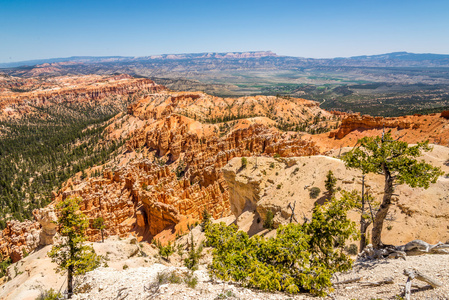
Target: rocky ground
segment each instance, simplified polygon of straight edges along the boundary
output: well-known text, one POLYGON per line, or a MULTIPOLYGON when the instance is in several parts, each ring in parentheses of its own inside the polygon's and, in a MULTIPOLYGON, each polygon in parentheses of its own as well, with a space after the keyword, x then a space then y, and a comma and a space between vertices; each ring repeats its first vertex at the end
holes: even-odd
POLYGON ((449 267, 447 255, 423 255, 421 256, 408 256, 406 260, 400 259, 393 259, 365 262, 358 262, 350 272, 343 274, 337 274, 338 280, 341 281, 359 277, 363 277, 359 282, 348 284, 336 285, 336 289, 330 296, 334 299, 401 299, 401 298, 407 278, 403 273, 404 269, 415 268, 424 274, 442 283, 442 286, 436 289, 432 289, 429 284, 416 280, 411 281, 417 286, 412 286, 412 292, 411 299, 449 299, 449 267), (368 286, 364 283, 384 281, 387 277, 393 279, 393 283, 379 286, 368 286))
MULTIPOLYGON (((326 297, 318 298, 308 294, 291 295, 280 293, 269 293, 246 288, 233 283, 220 281, 210 276, 207 269, 207 265, 211 258, 207 248, 198 270, 192 273, 182 265, 180 257, 176 254, 171 255, 169 263, 157 256, 157 248, 146 243, 137 243, 135 238, 120 239, 111 237, 103 243, 93 243, 97 253, 107 257, 106 265, 75 279, 77 294, 72 298, 77 300, 98 299, 240 299, 378 299, 400 299, 407 278, 403 273, 403 269, 414 268, 442 283, 441 287, 434 289, 422 282, 414 280, 415 285, 412 289, 412 299, 448 299, 449 291, 449 271, 448 256, 438 255, 408 256, 406 260, 399 259, 364 262, 357 262, 350 272, 334 275, 334 282, 340 282, 350 279, 361 277, 360 281, 354 283, 334 285, 335 290, 326 297), (378 286, 366 286, 366 283, 379 281, 392 277, 394 283, 378 286), (164 279, 172 274, 174 279, 170 280, 164 279), (192 284, 192 278, 196 278, 197 284, 192 284)), ((31 254, 12 266, 9 271, 10 280, 0 286, 0 300, 15 299, 35 299, 45 291, 51 288, 59 291, 65 288, 65 274, 57 274, 54 270, 55 266, 46 255, 50 248, 49 246, 31 254)), ((200 228, 196 227, 193 231, 194 237, 199 240, 203 238, 200 228)), ((182 243, 187 240, 187 234, 177 242, 182 243)))
MULTIPOLYGON (((186 268, 164 266, 160 264, 155 264, 149 268, 140 268, 118 271, 107 268, 98 269, 90 273, 84 278, 83 285, 89 288, 87 292, 78 294, 74 299, 320 299, 307 294, 291 295, 279 293, 266 293, 241 287, 235 284, 214 280, 209 276, 204 264, 200 270, 193 272, 198 279, 198 284, 193 288, 184 283, 178 284, 169 283, 158 285, 158 274, 174 272, 184 276, 188 273, 186 268)), ((338 274, 337 278, 341 281, 362 276, 361 281, 353 284, 337 285, 335 291, 322 299, 398 299, 402 298, 406 277, 402 273, 404 269, 413 267, 443 283, 442 287, 434 289, 422 282, 415 280, 417 286, 412 288, 412 299, 449 299, 449 268, 446 255, 433 255, 431 256, 408 257, 406 261, 402 260, 386 260, 364 263, 357 263, 352 271, 345 274, 338 274), (366 282, 374 282, 383 280, 388 277, 392 278, 395 283, 370 287, 365 285, 366 282)))

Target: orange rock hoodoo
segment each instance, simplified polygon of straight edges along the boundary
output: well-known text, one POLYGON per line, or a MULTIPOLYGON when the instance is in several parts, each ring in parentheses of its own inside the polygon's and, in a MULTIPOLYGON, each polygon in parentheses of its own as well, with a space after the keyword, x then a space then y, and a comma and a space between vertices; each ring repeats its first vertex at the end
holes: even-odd
MULTIPOLYGON (((214 130, 216 125, 203 124, 175 113, 179 107, 199 98, 194 94, 177 95, 163 94, 153 94, 151 98, 136 102, 128 108, 128 115, 115 122, 120 123, 124 120, 130 124, 138 124, 134 130, 127 135, 131 138, 125 143, 129 153, 137 153, 142 148, 169 163, 160 167, 160 161, 143 157, 127 162, 124 166, 106 170, 102 179, 89 179, 84 182, 75 182, 72 190, 67 189, 57 196, 57 201, 73 194, 83 197, 82 210, 92 219, 101 215, 106 220, 109 230, 108 234, 126 234, 132 229, 145 236, 153 236, 165 229, 175 226, 183 216, 188 216, 199 220, 205 208, 216 218, 230 215, 230 208, 228 188, 223 178, 221 169, 231 158, 255 155, 273 155, 277 153, 283 156, 298 156, 319 154, 313 143, 295 138, 290 135, 256 123, 231 131, 226 135, 219 137, 214 130)), ((92 230, 88 232, 94 240, 99 238, 97 230, 92 230)), ((111 124, 109 128, 111 135, 115 124, 111 124)))
MULTIPOLYGON (((101 177, 69 180, 63 188, 54 196, 54 203, 71 196, 82 197, 81 209, 88 217, 91 224, 96 217, 104 217, 107 235, 127 235, 134 231, 143 238, 151 238, 166 229, 172 228, 187 216, 199 220, 204 209, 208 210, 215 219, 231 214, 228 187, 223 177, 221 169, 231 158, 256 155, 272 156, 277 153, 283 156, 298 156, 319 154, 318 149, 312 141, 299 139, 295 133, 281 132, 275 128, 273 119, 289 118, 300 122, 319 114, 324 118, 330 118, 331 114, 321 110, 315 102, 302 99, 279 99, 269 96, 245 97, 234 99, 213 97, 202 93, 172 93, 146 79, 126 79, 127 84, 118 83, 109 78, 103 87, 76 88, 62 92, 64 88, 50 92, 31 93, 30 101, 43 102, 75 101, 82 102, 108 98, 112 95, 136 95, 139 100, 128 107, 128 114, 118 115, 105 131, 108 139, 122 138, 127 139, 126 147, 118 157, 111 159, 105 168, 101 177), (232 116, 240 117, 227 123, 211 124, 203 120, 210 118, 222 118, 232 116), (259 117, 242 119, 240 114, 250 115, 253 108, 259 117)), ((39 222, 10 222, 0 238, 0 250, 5 257, 10 256, 17 260, 23 251, 29 252, 38 245, 52 240, 53 229, 41 218, 52 215, 48 212, 35 213, 35 217, 39 222)), ((87 234, 90 240, 100 240, 99 231, 90 227, 87 234)))
POLYGON ((39 244, 39 230, 40 226, 38 222, 28 221, 21 222, 13 220, 15 221, 8 221, 6 227, 0 234, 0 257, 2 260, 8 257, 12 258, 12 262, 16 262, 22 258, 25 253, 28 253, 35 249, 39 244))

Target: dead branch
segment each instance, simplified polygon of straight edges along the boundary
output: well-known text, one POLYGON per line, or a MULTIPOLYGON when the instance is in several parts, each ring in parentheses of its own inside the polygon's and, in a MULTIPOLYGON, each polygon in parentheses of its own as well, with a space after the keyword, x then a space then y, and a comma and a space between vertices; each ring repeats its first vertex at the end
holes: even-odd
POLYGON ((361 280, 363 278, 361 277, 355 277, 357 278, 346 279, 348 280, 341 281, 334 283, 333 284, 333 285, 337 285, 346 284, 357 282, 361 280))
POLYGON ((433 288, 437 288, 441 286, 442 284, 438 281, 422 273, 416 269, 405 269, 404 271, 404 275, 408 276, 405 288, 404 295, 406 300, 410 300, 412 281, 412 280, 416 278, 418 280, 428 283, 433 288))
POLYGON ((449 249, 449 244, 445 244, 441 242, 437 242, 439 243, 433 245, 428 243, 421 240, 414 240, 402 246, 397 246, 396 249, 400 251, 404 251, 409 255, 420 255, 429 253, 434 254, 449 254, 449 251, 445 249, 449 249))
POLYGON ((407 256, 429 254, 449 254, 449 243, 445 243, 439 242, 433 245, 428 243, 421 240, 414 240, 406 244, 399 246, 395 246, 389 245, 384 248, 378 249, 374 249, 372 245, 367 245, 365 249, 358 255, 358 260, 368 260, 388 258, 401 258, 405 260, 407 256))

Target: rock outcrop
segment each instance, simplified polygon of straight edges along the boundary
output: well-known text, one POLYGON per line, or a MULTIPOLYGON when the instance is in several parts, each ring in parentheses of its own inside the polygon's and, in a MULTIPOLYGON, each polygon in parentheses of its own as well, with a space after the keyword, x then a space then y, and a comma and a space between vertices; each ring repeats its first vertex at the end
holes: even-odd
POLYGON ((420 125, 419 123, 413 124, 411 121, 404 118, 395 118, 373 117, 368 115, 352 114, 344 117, 342 120, 341 126, 336 130, 329 133, 329 138, 334 138, 341 139, 347 135, 352 131, 357 130, 361 131, 370 129, 385 128, 410 129, 408 128, 418 129, 420 125))
MULTIPOLYGON (((106 235, 126 235, 131 229, 146 237, 151 237, 168 228, 173 228, 183 217, 188 216, 194 219, 201 219, 203 209, 208 210, 214 218, 230 215, 229 192, 221 170, 232 158, 255 155, 264 156, 272 156, 276 154, 287 157, 318 154, 317 148, 309 141, 298 139, 295 134, 279 132, 277 129, 268 127, 265 121, 256 120, 252 121, 241 120, 231 121, 232 124, 217 125, 194 120, 204 118, 202 107, 208 107, 219 116, 222 103, 232 100, 213 97, 200 93, 183 93, 161 92, 152 95, 134 103, 128 107, 128 114, 117 119, 107 129, 109 136, 120 135, 129 137, 126 146, 127 152, 123 154, 119 160, 121 166, 106 169, 102 178, 91 178, 66 186, 55 198, 56 202, 71 196, 79 196, 83 199, 81 207, 91 220, 100 216, 106 220, 106 235), (220 126, 228 126, 227 132, 220 133, 220 126), (185 116, 187 110, 192 117, 185 116)), ((314 102, 304 100, 304 109, 312 113, 321 111, 314 102)), ((90 229, 88 233, 91 240, 99 239, 98 230, 90 229)), ((271 101, 275 98, 263 97, 261 101, 271 101)), ((245 101, 254 101, 248 97, 245 101)))
POLYGON ((444 145, 449 148, 449 118, 444 117, 446 112, 434 113, 427 115, 422 115, 418 114, 398 117, 394 118, 386 118, 365 116, 361 116, 357 114, 347 115, 342 115, 343 120, 341 125, 338 129, 331 132, 314 135, 305 135, 302 137, 312 140, 319 148, 321 153, 325 153, 330 150, 345 147, 352 147, 357 143, 358 139, 369 136, 380 136, 384 132, 390 131, 394 139, 404 141, 410 144, 414 144, 428 140, 432 144, 444 145))
POLYGON ((33 215, 36 221, 41 225, 41 229, 39 237, 39 245, 42 246, 53 244, 53 238, 57 232, 57 217, 53 206, 51 205, 41 209, 36 209, 33 211, 33 215))
POLYGON ((449 119, 449 110, 448 110, 441 112, 441 115, 439 115, 443 118, 449 119))
POLYGON ((10 257, 12 262, 16 262, 38 247, 53 244, 53 238, 57 232, 57 218, 53 206, 49 205, 50 206, 40 209, 36 209, 33 211, 34 221, 27 220, 23 222, 13 220, 7 222, 6 228, 0 232, 0 258, 10 257))

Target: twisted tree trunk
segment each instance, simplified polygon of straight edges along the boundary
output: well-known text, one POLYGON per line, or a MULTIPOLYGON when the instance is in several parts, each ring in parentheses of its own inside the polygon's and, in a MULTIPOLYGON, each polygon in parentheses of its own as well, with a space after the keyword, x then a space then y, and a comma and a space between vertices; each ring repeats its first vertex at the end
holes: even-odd
POLYGON ((384 221, 387 215, 389 208, 391 204, 391 200, 394 189, 393 187, 394 179, 385 163, 383 163, 382 167, 385 178, 384 193, 382 202, 379 209, 376 214, 373 222, 372 237, 372 242, 374 249, 382 248, 383 245, 381 241, 381 235, 384 221))
POLYGON ((68 299, 70 299, 72 297, 73 293, 73 269, 74 269, 73 265, 70 265, 68 268, 68 279, 67 277, 68 285, 67 291, 68 295, 68 299))

